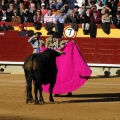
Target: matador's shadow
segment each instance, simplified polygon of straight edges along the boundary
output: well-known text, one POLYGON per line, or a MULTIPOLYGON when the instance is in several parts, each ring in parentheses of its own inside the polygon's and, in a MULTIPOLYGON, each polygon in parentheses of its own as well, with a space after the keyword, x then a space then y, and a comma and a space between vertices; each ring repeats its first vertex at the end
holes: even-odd
MULTIPOLYGON (((62 104, 60 103, 83 103, 98 102, 119 102, 120 100, 120 93, 100 93, 96 94, 77 94, 73 95, 70 97, 68 97, 72 99, 73 98, 79 98, 81 99, 74 100, 70 100, 58 102, 58 103, 62 104), (86 99, 83 99, 84 98, 86 99)), ((61 95, 58 97, 66 97, 66 95, 61 95)))

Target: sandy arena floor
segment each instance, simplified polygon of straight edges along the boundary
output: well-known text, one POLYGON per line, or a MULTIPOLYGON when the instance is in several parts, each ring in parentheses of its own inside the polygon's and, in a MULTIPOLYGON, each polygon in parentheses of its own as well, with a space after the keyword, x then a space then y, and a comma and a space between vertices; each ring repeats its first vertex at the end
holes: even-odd
POLYGON ((28 104, 25 103, 25 80, 24 75, 23 75, 22 75, 0 74, 0 120, 120 120, 120 77, 106 78, 96 78, 90 79, 79 89, 73 92, 73 96, 71 97, 66 97, 66 95, 62 95, 59 97, 54 97, 55 103, 53 104, 48 102, 48 100, 49 94, 45 93, 43 93, 44 98, 46 102, 46 104, 40 105, 34 105, 34 103, 28 104))

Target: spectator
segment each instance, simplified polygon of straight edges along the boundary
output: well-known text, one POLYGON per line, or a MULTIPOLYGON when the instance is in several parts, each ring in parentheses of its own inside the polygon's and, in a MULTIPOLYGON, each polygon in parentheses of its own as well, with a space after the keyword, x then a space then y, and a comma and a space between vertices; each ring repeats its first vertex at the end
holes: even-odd
POLYGON ((100 24, 101 23, 101 19, 99 15, 98 16, 98 11, 95 9, 94 8, 93 14, 90 18, 90 23, 100 24))
POLYGON ((101 11, 102 16, 104 13, 105 15, 105 11, 108 10, 110 14, 111 12, 111 10, 108 4, 107 5, 106 3, 101 11))
POLYGON ((103 31, 107 34, 110 34, 110 24, 112 19, 112 15, 110 15, 109 10, 106 10, 104 15, 102 15, 102 21, 101 19, 102 23, 101 26, 103 31))
POLYGON ((15 9, 13 10, 13 14, 11 22, 15 22, 19 24, 22 23, 21 17, 19 16, 18 11, 19 10, 15 9))
POLYGON ((42 2, 41 7, 40 11, 41 9, 41 13, 44 17, 45 13, 46 15, 48 11, 45 6, 45 3, 43 3, 42 2))
POLYGON ((34 3, 31 3, 30 6, 29 13, 30 11, 33 15, 34 16, 36 12, 37 8, 36 10, 36 7, 34 3))
POLYGON ((99 10, 101 14, 101 10, 102 10, 104 5, 101 0, 98 0, 96 4, 95 4, 97 8, 98 12, 99 10))
POLYGON ((5 22, 0 22, 0 31, 7 31, 7 26, 6 28, 5 22))
POLYGON ((73 10, 74 14, 74 17, 77 18, 77 23, 80 23, 80 15, 78 11, 79 7, 78 5, 75 5, 73 10))
POLYGON ((68 24, 71 23, 77 23, 78 20, 77 17, 74 16, 74 11, 72 10, 70 10, 70 14, 66 17, 66 21, 68 24))
POLYGON ((120 29, 120 11, 117 11, 116 14, 116 16, 113 20, 113 24, 114 24, 116 28, 120 29))
POLYGON ((58 10, 60 11, 59 15, 56 16, 55 21, 55 26, 56 32, 58 32, 63 33, 64 25, 64 24, 66 20, 66 16, 63 12, 63 10, 58 10))
POLYGON ((109 12, 109 10, 106 10, 104 16, 103 14, 101 19, 102 23, 111 23, 112 16, 109 12))
POLYGON ((57 16, 59 14, 59 10, 57 10, 55 5, 52 5, 52 11, 55 16, 57 16))
POLYGON ((37 10, 34 16, 33 17, 34 22, 38 22, 43 23, 42 15, 40 10, 37 10))
POLYGON ((13 8, 15 9, 19 9, 19 3, 20 5, 19 0, 14 0, 13 3, 13 8))
POLYGON ((51 9, 49 9, 48 12, 44 17, 44 23, 55 23, 55 15, 53 14, 51 9))
POLYGON ((117 6, 118 3, 117 0, 111 0, 108 2, 108 6, 109 6, 111 10, 110 14, 111 13, 113 18, 116 16, 117 6))
POLYGON ((69 7, 67 3, 66 3, 61 7, 61 11, 62 9, 63 11, 66 15, 67 17, 69 15, 70 11, 69 7))
POLYGON ((11 1, 8 6, 7 12, 8 12, 11 17, 13 14, 13 3, 11 1))
POLYGON ((97 24, 100 24, 101 20, 100 16, 98 15, 98 11, 95 9, 94 8, 93 14, 94 15, 90 16, 90 24, 89 29, 90 37, 92 38, 96 38, 97 32, 97 24))
POLYGON ((22 16, 23 12, 24 14, 25 9, 24 5, 25 4, 21 3, 19 5, 19 15, 22 16))
POLYGON ((52 0, 52 2, 50 2, 50 8, 51 10, 53 5, 54 7, 55 5, 56 9, 58 9, 57 6, 57 0, 52 0))
POLYGON ((22 16, 22 23, 27 22, 33 22, 33 14, 29 12, 29 9, 25 9, 24 13, 23 11, 21 18, 22 16))
POLYGON ((0 17, 0 21, 9 22, 11 21, 11 17, 7 11, 8 10, 4 7, 2 7, 2 9, 0 17))
POLYGON ((21 24, 18 26, 20 30, 19 29, 18 36, 28 36, 28 30, 25 30, 24 26, 25 25, 21 24))
POLYGON ((97 8, 95 4, 92 4, 92 5, 89 11, 89 16, 91 17, 93 15, 93 11, 96 10, 97 12, 97 16, 101 16, 101 15, 100 11, 97 11, 97 8))
POLYGON ((61 8, 63 5, 63 1, 61 0, 57 0, 57 5, 55 6, 59 9, 57 10, 61 9, 61 8))

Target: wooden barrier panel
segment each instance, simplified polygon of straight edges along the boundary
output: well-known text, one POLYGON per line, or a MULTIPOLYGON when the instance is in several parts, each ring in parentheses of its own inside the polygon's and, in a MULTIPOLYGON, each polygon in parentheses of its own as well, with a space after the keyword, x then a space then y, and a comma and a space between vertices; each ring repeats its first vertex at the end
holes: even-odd
MULTIPOLYGON (((94 38, 96 39, 88 38, 73 38, 71 39, 65 38, 62 39, 74 40, 76 42, 80 49, 81 53, 82 54, 84 58, 87 63, 91 63, 108 64, 120 64, 120 39, 118 38, 109 38, 111 39, 103 38, 94 38)), ((0 61, 10 61, 23 62, 28 55, 32 53, 33 49, 30 43, 28 43, 28 38, 30 37, 18 37, 18 36, 14 34, 14 36, 0 36, 0 61)), ((45 42, 46 37, 41 37, 41 40, 42 38, 45 42)))

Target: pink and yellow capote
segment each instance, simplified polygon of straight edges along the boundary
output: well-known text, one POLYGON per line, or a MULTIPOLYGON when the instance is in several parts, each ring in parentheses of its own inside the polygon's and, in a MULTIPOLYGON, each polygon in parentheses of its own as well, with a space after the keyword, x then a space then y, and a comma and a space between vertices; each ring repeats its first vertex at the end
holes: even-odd
MULTIPOLYGON (((76 43, 71 40, 65 45, 65 46, 63 50, 62 51, 66 53, 64 54, 59 57, 57 57, 56 62, 57 67, 58 71, 56 81, 56 83, 53 90, 53 94, 62 94, 74 91, 81 87, 88 79, 90 76, 92 72, 92 71, 87 64, 82 56, 82 55, 79 48, 78 47, 76 43)), ((44 93, 45 92, 49 92, 49 84, 45 85, 42 85, 44 93)))

